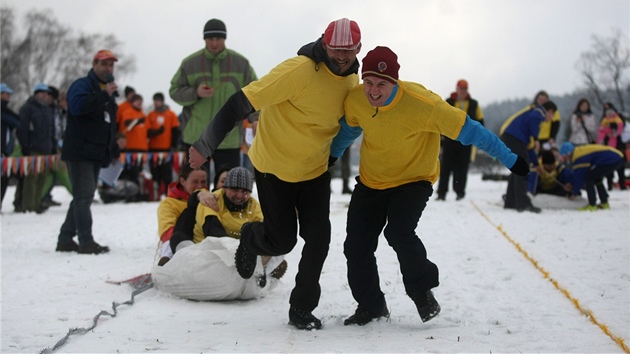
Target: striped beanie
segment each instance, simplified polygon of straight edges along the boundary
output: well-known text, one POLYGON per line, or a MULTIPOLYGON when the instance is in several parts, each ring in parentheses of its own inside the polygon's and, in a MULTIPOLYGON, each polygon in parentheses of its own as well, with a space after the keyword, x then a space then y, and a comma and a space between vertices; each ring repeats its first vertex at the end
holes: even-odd
POLYGON ((210 38, 221 38, 226 39, 227 34, 226 27, 223 21, 216 19, 211 19, 205 24, 204 28, 203 39, 210 38))
POLYGON ((253 176, 251 172, 247 169, 243 167, 236 167, 229 170, 223 186, 225 188, 234 188, 243 189, 251 192, 253 187, 253 176))

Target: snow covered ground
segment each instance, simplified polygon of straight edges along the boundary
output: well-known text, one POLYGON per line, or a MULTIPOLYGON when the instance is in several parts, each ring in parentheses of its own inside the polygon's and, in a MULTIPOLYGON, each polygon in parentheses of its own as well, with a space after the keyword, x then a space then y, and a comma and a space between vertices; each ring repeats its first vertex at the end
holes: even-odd
MULTIPOLYGON (((382 285, 392 317, 363 326, 343 326, 343 321, 356 307, 347 284, 345 260, 342 251, 348 195, 342 195, 340 180, 334 180, 331 207, 333 234, 329 255, 321 278, 322 298, 314 314, 323 320, 322 331, 299 331, 288 325, 288 301, 302 245, 301 241, 287 257, 289 270, 278 286, 265 297, 253 301, 195 302, 177 298, 153 288, 136 296, 134 305, 119 305, 116 317, 101 316, 94 330, 72 337, 57 352, 424 352, 440 353, 463 352, 548 352, 627 353, 630 331, 630 191, 611 191, 611 210, 593 212, 559 209, 543 198, 534 201, 546 208, 541 214, 504 210, 499 203, 507 182, 482 181, 480 175, 470 175, 467 199, 456 202, 451 192, 446 202, 430 201, 417 230, 427 248, 430 259, 440 267, 441 285, 433 291, 443 310, 433 321, 422 323, 411 300, 405 294, 396 257, 383 238, 377 251, 382 285)), ((38 352, 52 347, 73 328, 88 328, 99 311, 112 312, 112 303, 129 301, 133 289, 128 285, 110 285, 107 280, 123 280, 152 270, 157 242, 156 203, 92 205, 96 241, 112 248, 107 255, 80 255, 54 252, 57 235, 71 197, 59 186, 53 191, 54 198, 64 203, 41 215, 12 213, 13 187, 9 188, 3 204, 1 217, 2 235, 2 352, 38 352)))

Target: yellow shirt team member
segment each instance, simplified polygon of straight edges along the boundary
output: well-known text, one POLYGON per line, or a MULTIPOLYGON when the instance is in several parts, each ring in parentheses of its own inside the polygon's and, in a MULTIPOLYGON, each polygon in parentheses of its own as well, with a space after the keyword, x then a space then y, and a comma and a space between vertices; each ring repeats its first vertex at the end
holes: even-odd
POLYGON ((363 58, 362 75, 363 83, 350 92, 345 102, 345 119, 341 119, 341 130, 331 146, 331 157, 334 162, 362 131, 363 137, 360 152, 359 176, 349 206, 347 220, 347 237, 344 244, 344 253, 347 259, 349 284, 354 298, 358 304, 355 313, 344 321, 345 325, 355 324, 363 325, 375 318, 390 316, 381 290, 374 252, 377 248, 378 238, 382 231, 389 244, 397 254, 406 292, 414 302, 422 321, 428 321, 441 311, 430 289, 439 286, 437 266, 428 259, 425 247, 414 231, 440 173, 439 159, 440 134, 466 145, 474 144, 498 159, 515 173, 525 176, 529 171, 529 166, 523 158, 512 153, 499 138, 461 110, 452 106, 420 84, 398 80, 399 65, 396 54, 386 47, 376 47, 363 58))

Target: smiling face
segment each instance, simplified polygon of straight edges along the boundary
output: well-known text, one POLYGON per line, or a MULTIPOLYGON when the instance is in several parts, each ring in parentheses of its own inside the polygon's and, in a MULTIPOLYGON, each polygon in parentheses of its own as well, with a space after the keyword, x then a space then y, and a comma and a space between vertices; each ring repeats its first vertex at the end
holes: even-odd
POLYGON ((331 61, 340 68, 340 73, 343 74, 349 70, 356 59, 356 55, 360 52, 361 46, 360 44, 356 49, 349 50, 343 49, 329 49, 326 45, 322 43, 323 47, 331 61))
POLYGON ((233 203, 237 205, 243 205, 245 204, 250 200, 251 192, 245 189, 228 187, 229 188, 224 188, 226 197, 233 203))
POLYGON ((363 78, 363 83, 364 93, 370 104, 375 107, 380 107, 384 105, 386 101, 390 96, 392 92, 395 85, 389 81, 375 76, 368 76, 363 78))
POLYGON ((207 175, 204 170, 198 169, 200 170, 192 170, 186 179, 180 177, 179 181, 182 186, 186 192, 190 195, 196 190, 202 188, 207 188, 207 175))

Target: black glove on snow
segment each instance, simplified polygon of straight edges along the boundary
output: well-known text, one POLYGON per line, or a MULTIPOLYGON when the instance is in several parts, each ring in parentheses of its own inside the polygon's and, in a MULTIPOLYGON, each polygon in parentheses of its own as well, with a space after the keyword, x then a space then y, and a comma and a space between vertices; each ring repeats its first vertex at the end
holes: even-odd
POLYGON ((338 158, 331 156, 329 156, 328 166, 329 168, 333 166, 334 166, 334 165, 338 159, 338 158))
POLYGON ((522 157, 518 155, 517 159, 514 164, 509 170, 513 173, 514 173, 520 176, 526 176, 530 171, 529 163, 522 157))

